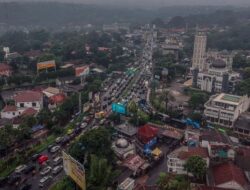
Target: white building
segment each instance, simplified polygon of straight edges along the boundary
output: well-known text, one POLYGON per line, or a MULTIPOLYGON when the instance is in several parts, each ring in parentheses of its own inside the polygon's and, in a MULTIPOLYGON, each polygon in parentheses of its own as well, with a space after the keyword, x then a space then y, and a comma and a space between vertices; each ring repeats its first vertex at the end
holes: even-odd
POLYGON ((175 150, 167 156, 167 166, 168 172, 178 174, 187 174, 187 172, 184 167, 185 164, 189 157, 194 156, 199 156, 203 158, 206 163, 207 167, 209 167, 209 157, 208 152, 206 148, 198 147, 188 147, 184 146, 175 150))
POLYGON ((249 96, 239 96, 222 93, 220 94, 214 95, 210 97, 210 99, 206 102, 204 106, 205 106, 204 115, 205 115, 208 122, 214 124, 221 126, 228 127, 232 127, 234 123, 240 115, 242 113, 248 110, 250 101, 248 97, 249 96))
POLYGON ((193 86, 207 92, 213 93, 224 92, 231 92, 235 90, 235 85, 239 82, 240 78, 240 74, 232 71, 232 65, 226 62, 222 59, 219 59, 211 58, 205 61, 208 62, 208 70, 199 71, 197 70, 193 72, 193 86))
POLYGON ((128 155, 132 155, 136 153, 134 144, 130 143, 125 139, 123 138, 121 138, 112 143, 112 148, 114 152, 119 159, 125 159, 128 155))
POLYGON ((194 47, 192 63, 192 68, 195 69, 195 68, 200 70, 204 70, 206 68, 205 61, 206 51, 207 37, 205 33, 200 31, 195 35, 194 47))
POLYGON ((15 117, 20 115, 22 113, 18 112, 18 111, 16 107, 17 106, 11 105, 6 105, 1 112, 1 118, 10 119, 14 118, 15 117))

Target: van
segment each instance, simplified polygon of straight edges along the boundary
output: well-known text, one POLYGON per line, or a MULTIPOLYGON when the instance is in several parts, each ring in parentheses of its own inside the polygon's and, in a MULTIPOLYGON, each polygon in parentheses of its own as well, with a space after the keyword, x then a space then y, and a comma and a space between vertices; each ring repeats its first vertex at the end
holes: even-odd
POLYGON ((62 163, 63 160, 62 157, 55 157, 57 158, 53 159, 53 165, 55 166, 61 163, 62 163))
POLYGON ((39 182, 39 187, 42 188, 48 186, 46 185, 50 185, 49 184, 52 180, 52 176, 46 176, 42 178, 39 182))

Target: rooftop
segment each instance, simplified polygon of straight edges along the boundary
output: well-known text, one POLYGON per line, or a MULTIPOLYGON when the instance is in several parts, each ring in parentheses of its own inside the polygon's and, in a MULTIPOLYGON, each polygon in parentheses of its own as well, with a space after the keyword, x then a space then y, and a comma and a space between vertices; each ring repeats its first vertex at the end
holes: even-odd
POLYGON ((14 98, 15 101, 18 102, 32 102, 41 101, 42 97, 43 97, 42 93, 34 91, 28 90, 26 91, 24 91, 17 94, 14 98))
POLYGON ((232 163, 231 162, 227 162, 213 167, 212 170, 212 176, 213 180, 212 182, 214 186, 215 186, 229 182, 233 181, 246 188, 248 185, 248 183, 243 171, 238 167, 232 163))
POLYGON ((243 129, 248 130, 250 130, 250 112, 244 112, 246 113, 242 113, 236 121, 234 125, 235 128, 243 129))
POLYGON ((178 158, 182 160, 185 160, 192 156, 199 156, 203 158, 207 158, 209 157, 208 152, 206 148, 198 147, 191 147, 183 146, 175 150, 168 155, 171 157, 178 158))
POLYGON ((2 111, 5 112, 12 112, 17 111, 17 109, 15 105, 6 105, 3 109, 2 111))
POLYGON ((214 98, 214 101, 219 102, 230 104, 237 105, 239 104, 242 97, 240 96, 233 95, 229 94, 222 93, 218 95, 214 98))
POLYGON ((228 136, 224 133, 222 133, 216 130, 205 130, 207 131, 203 131, 201 135, 201 140, 203 140, 211 142, 217 142, 226 144, 231 145, 231 142, 228 136))

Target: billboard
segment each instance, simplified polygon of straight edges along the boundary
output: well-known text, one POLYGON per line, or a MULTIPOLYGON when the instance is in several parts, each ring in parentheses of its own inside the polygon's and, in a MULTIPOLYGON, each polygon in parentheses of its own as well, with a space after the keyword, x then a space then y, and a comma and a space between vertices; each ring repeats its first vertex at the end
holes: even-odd
POLYGON ((87 65, 83 66, 77 67, 75 69, 75 76, 77 77, 84 76, 88 75, 90 70, 89 71, 89 66, 85 66, 87 65))
POLYGON ((49 61, 41 62, 37 63, 37 70, 39 70, 51 68, 56 68, 55 60, 51 60, 49 61))
POLYGON ((112 111, 116 113, 125 114, 127 113, 126 106, 120 103, 112 103, 112 111))
POLYGON ((85 172, 84 166, 74 159, 74 158, 64 152, 64 151, 62 152, 63 156, 63 164, 64 170, 66 174, 67 175, 72 178, 72 179, 82 190, 86 190, 85 172))

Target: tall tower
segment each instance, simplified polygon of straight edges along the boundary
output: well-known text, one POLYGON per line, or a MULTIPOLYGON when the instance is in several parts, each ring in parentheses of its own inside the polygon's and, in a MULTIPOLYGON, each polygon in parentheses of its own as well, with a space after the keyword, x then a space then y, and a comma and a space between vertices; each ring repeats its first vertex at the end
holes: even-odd
POLYGON ((194 47, 192 63, 192 67, 193 69, 196 68, 202 71, 206 69, 205 60, 206 53, 207 37, 205 33, 198 30, 195 36, 194 47))

